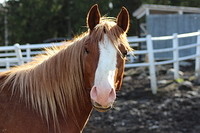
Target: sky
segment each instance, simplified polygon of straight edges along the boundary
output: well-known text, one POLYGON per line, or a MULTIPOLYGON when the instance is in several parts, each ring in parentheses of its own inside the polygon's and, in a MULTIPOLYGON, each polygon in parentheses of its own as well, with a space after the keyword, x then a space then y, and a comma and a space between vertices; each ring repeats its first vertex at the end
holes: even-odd
POLYGON ((6 0, 0 0, 0 3, 2 3, 6 0))

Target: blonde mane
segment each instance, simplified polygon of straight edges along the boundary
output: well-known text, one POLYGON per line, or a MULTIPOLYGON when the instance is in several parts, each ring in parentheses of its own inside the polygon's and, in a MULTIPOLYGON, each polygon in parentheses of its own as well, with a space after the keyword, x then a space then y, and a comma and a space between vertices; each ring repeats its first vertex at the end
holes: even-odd
MULTIPOLYGON (((24 65, 16 67, 2 74, 7 76, 2 88, 9 86, 12 91, 12 95, 14 95, 18 92, 22 100, 23 98, 27 106, 31 106, 42 116, 46 118, 48 123, 50 117, 53 118, 54 123, 57 127, 59 122, 58 119, 58 110, 60 110, 63 116, 63 118, 67 118, 69 114, 73 113, 73 110, 80 111, 79 99, 85 96, 84 92, 83 71, 82 64, 83 66, 83 44, 87 36, 81 39, 70 44, 68 44, 58 47, 54 47, 50 49, 46 49, 46 54, 42 55, 38 55, 33 61, 24 65)), ((84 102, 82 99, 81 101, 83 104, 84 102)))
POLYGON ((119 52, 118 45, 124 45, 127 50, 129 51, 133 50, 130 47, 126 38, 126 33, 123 33, 122 29, 116 25, 116 23, 111 19, 102 18, 100 22, 91 33, 87 32, 78 37, 72 41, 67 43, 63 46, 51 48, 46 50, 46 54, 36 56, 36 58, 31 62, 21 66, 16 67, 8 71, 1 73, 0 74, 6 76, 4 83, 1 88, 9 87, 12 91, 12 95, 19 93, 20 98, 24 100, 27 105, 33 107, 43 118, 44 116, 48 123, 50 117, 53 118, 54 123, 57 127, 59 123, 58 116, 58 110, 60 110, 63 117, 67 119, 68 115, 74 112, 73 110, 79 110, 85 106, 83 98, 88 96, 84 87, 83 71, 84 59, 84 44, 88 43, 92 43, 96 44, 103 39, 103 35, 106 33, 119 52), (80 102, 82 103, 80 106, 80 102))

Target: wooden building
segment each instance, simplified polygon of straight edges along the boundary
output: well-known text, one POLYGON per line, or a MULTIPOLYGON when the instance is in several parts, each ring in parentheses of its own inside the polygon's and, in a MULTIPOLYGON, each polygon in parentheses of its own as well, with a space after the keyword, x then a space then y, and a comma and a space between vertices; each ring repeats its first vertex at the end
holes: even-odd
MULTIPOLYGON (((199 30, 200 30, 200 8, 188 7, 169 6, 167 5, 154 5, 144 4, 135 11, 132 15, 137 18, 138 22, 138 26, 140 26, 140 31, 137 32, 141 33, 137 36, 145 36, 148 34, 150 34, 155 37, 162 36, 170 36, 174 33, 182 34, 183 33, 195 32, 199 30)), ((154 42, 154 47, 155 49, 171 47, 172 42, 170 41, 163 41, 161 42, 154 42)), ((196 42, 196 38, 194 37, 189 37, 191 38, 180 39, 179 41, 179 45, 181 46, 187 44, 191 44, 196 42)), ((194 48, 190 48, 192 49, 188 49, 181 51, 180 52, 180 57, 184 56, 194 54, 195 50, 194 48)), ((157 54, 157 58, 162 59, 172 57, 172 54, 167 53, 157 54)))

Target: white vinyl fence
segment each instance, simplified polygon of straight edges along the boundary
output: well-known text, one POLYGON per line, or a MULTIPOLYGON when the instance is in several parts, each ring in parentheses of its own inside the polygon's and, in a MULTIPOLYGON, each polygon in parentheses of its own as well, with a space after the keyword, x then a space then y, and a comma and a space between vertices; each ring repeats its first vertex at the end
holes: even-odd
MULTIPOLYGON (((169 64, 173 63, 173 67, 175 71, 174 75, 174 79, 178 79, 179 77, 179 73, 178 75, 179 69, 179 62, 182 61, 192 59, 196 60, 195 61, 195 76, 199 77, 200 75, 200 30, 197 32, 183 34, 179 34, 175 33, 171 36, 155 37, 150 36, 152 35, 148 35, 144 38, 133 39, 129 38, 129 42, 131 46, 131 43, 144 42, 146 45, 146 50, 138 50, 134 51, 134 54, 137 55, 147 55, 148 59, 148 62, 140 63, 136 63, 126 64, 126 68, 139 67, 143 66, 147 66, 149 68, 150 78, 152 93, 155 94, 157 93, 157 84, 156 69, 156 65, 162 65, 169 64), (164 40, 172 40, 172 47, 168 48, 160 49, 154 49, 153 46, 153 41, 161 41, 164 40), (173 52, 173 58, 168 60, 162 61, 156 61, 155 58, 155 54, 157 53, 170 52, 170 51, 173 52), (179 39, 183 38, 187 38, 185 37, 196 37, 196 42, 192 44, 188 44, 183 46, 180 46, 179 41, 179 39), (195 48, 196 50, 195 54, 182 57, 179 57, 179 51, 184 49, 188 49, 191 48, 195 48)), ((132 58, 134 57, 130 57, 128 58, 132 58)))
MULTIPOLYGON (((182 34, 176 34, 176 33, 171 36, 155 37, 150 36, 152 35, 148 35, 144 38, 142 38, 128 37, 128 40, 131 46, 135 46, 139 43, 144 43, 146 46, 146 50, 138 50, 134 51, 135 56, 142 55, 146 55, 148 58, 148 62, 138 63, 134 63, 134 56, 130 56, 128 57, 130 61, 130 62, 126 64, 126 68, 141 67, 147 66, 149 69, 151 84, 152 93, 155 94, 157 93, 157 88, 156 65, 174 64, 173 65, 174 70, 175 68, 174 79, 178 79, 179 77, 179 62, 182 61, 190 59, 194 59, 195 61, 195 75, 198 76, 200 75, 200 31, 197 32, 182 34), (154 49, 153 46, 153 41, 161 41, 164 40, 172 40, 172 47, 168 48, 160 49, 154 49), (155 58, 155 53, 170 52, 170 50, 173 54, 173 59, 171 59, 163 61, 156 61, 155 58), (185 38, 188 37, 195 37, 197 38, 196 43, 182 46, 179 45, 179 39, 181 38, 185 38), (184 49, 188 49, 189 48, 193 48, 197 49, 195 54, 183 57, 179 57, 179 51, 184 49)), ((50 43, 48 44, 31 44, 23 45, 15 44, 14 46, 0 47, 0 71, 4 71, 8 69, 13 66, 20 65, 30 61, 33 57, 34 56, 38 54, 44 52, 42 51, 44 47, 50 47, 53 45, 60 45, 60 43, 50 43)))
POLYGON ((45 44, 30 44, 22 45, 16 44, 13 46, 6 46, 0 47, 0 72, 3 71, 7 70, 14 66, 19 65, 21 65, 27 62, 31 61, 31 60, 35 55, 39 54, 44 53, 44 48, 52 47, 53 46, 59 45, 62 43, 49 43, 45 44))

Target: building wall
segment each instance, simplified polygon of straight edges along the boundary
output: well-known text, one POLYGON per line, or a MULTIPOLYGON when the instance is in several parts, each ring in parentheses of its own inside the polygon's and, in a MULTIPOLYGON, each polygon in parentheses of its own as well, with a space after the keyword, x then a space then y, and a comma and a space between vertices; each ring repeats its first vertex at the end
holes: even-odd
MULTIPOLYGON (((150 34, 155 37, 162 36, 170 36, 174 33, 182 34, 183 33, 195 32, 199 30, 200 28, 200 14, 185 14, 181 15, 177 14, 169 14, 167 15, 151 15, 147 16, 146 21, 147 19, 147 28, 148 34, 150 34)), ((171 47, 172 45, 172 40, 168 40, 170 41, 154 41, 154 47, 155 49, 171 47)), ((190 38, 179 39, 179 45, 182 46, 182 45, 196 43, 196 37, 188 37, 190 38)), ((195 48, 190 48, 192 49, 182 50, 179 53, 181 57, 193 54, 195 53, 195 48)), ((169 53, 156 54, 156 57, 160 59, 164 59, 167 58, 172 57, 172 53, 173 52, 169 53)))

